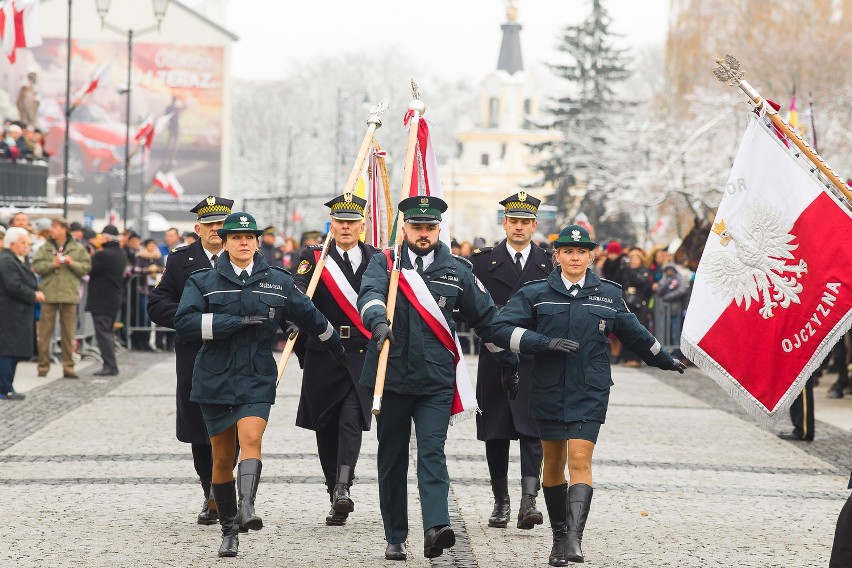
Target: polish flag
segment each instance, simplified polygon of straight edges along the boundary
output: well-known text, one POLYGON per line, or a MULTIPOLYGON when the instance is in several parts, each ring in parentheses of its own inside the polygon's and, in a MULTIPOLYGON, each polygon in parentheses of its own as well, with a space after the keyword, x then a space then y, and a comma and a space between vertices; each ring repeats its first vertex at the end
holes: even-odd
POLYGON ((72 108, 80 104, 85 96, 95 91, 99 86, 102 79, 112 64, 112 59, 97 68, 90 79, 89 83, 80 89, 73 95, 72 100, 73 101, 72 108))
POLYGON ((139 145, 144 144, 146 150, 150 151, 156 133, 162 131, 171 119, 174 113, 169 113, 159 118, 154 124, 153 115, 148 115, 134 137, 134 141, 139 145))
POLYGON ((2 30, 2 44, 3 52, 13 65, 16 60, 15 49, 20 48, 36 47, 42 44, 42 37, 40 31, 40 18, 39 14, 40 0, 8 0, 5 4, 0 15, 0 30, 2 30))
MULTIPOLYGON (((433 196, 444 199, 443 193, 438 170, 438 163, 430 135, 430 126, 431 122, 421 116, 416 125, 410 124, 414 114, 410 109, 404 117, 404 125, 417 128, 417 142, 414 159, 414 166, 409 193, 409 197, 418 196, 433 196)), ((440 238, 448 247, 450 244, 450 237, 447 221, 443 220, 441 224, 440 238)))
POLYGON ((781 417, 800 392, 805 382, 852 325, 852 252, 848 236, 852 230, 852 212, 812 173, 815 168, 789 148, 757 116, 752 118, 742 141, 698 269, 681 337, 681 351, 721 386, 758 421, 769 426, 781 417))
POLYGON ((153 180, 154 185, 168 192, 176 199, 184 194, 184 189, 173 173, 165 173, 158 171, 153 180))

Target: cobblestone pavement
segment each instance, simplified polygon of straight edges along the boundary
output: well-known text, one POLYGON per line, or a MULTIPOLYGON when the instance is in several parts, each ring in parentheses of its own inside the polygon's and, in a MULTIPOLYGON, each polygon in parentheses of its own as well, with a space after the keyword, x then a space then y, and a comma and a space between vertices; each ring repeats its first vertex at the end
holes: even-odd
MULTIPOLYGON (((263 531, 242 536, 238 559, 217 559, 218 529, 193 523, 202 500, 187 446, 174 439, 174 358, 168 354, 122 354, 122 376, 96 381, 90 375, 97 366, 81 371, 81 381, 55 380, 31 389, 25 401, 0 405, 0 507, 6 520, 0 552, 0 567, 23 567, 398 566, 403 563, 386 562, 376 486, 375 431, 366 434, 352 495, 357 507, 345 528, 324 526, 328 504, 312 432, 293 427, 301 375, 294 360, 286 372, 264 441, 264 471, 256 507, 265 520, 263 531)), ((682 377, 641 369, 615 368, 609 418, 601 433, 594 460, 595 495, 583 545, 589 567, 723 567, 826 566, 837 515, 846 497, 852 442, 850 430, 819 423, 814 444, 791 444, 749 421, 714 383, 692 369, 682 377)), ((546 566, 551 537, 547 525, 528 531, 487 528, 492 503, 482 443, 476 440, 474 420, 451 427, 447 450, 451 480, 451 517, 459 537, 457 547, 430 563, 422 557, 422 529, 412 460, 409 477, 409 566, 546 566)), ((513 514, 520 499, 518 449, 513 443, 510 470, 513 514)))

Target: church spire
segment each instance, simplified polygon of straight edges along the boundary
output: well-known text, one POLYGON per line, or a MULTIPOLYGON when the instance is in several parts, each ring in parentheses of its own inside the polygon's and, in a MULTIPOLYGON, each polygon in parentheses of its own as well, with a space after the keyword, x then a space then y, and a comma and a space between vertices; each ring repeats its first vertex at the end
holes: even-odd
POLYGON ((497 69, 507 71, 510 75, 523 70, 523 63, 521 51, 519 32, 523 27, 517 23, 517 8, 511 0, 507 9, 507 22, 501 26, 503 33, 502 42, 498 62, 497 69))

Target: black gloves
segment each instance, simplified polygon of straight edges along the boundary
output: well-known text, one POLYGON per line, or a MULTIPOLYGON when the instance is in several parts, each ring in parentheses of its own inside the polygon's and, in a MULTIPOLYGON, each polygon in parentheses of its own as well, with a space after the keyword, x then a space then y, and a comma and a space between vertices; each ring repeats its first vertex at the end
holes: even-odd
POLYGON ((334 358, 338 365, 344 368, 348 367, 349 359, 342 342, 339 342, 329 350, 334 358))
POLYGON ((296 339, 295 338, 299 332, 299 327, 295 323, 291 322, 286 322, 288 323, 287 327, 285 331, 288 340, 296 339))
POLYGON ((517 366, 501 367, 501 381, 503 389, 507 394, 509 400, 515 400, 517 396, 519 388, 519 378, 517 366))
POLYGON ((240 327, 255 326, 264 324, 267 320, 266 316, 255 315, 251 316, 244 316, 240 318, 240 327))
POLYGON ((569 353, 577 351, 580 344, 572 340, 561 338, 552 338, 547 345, 546 351, 551 352, 556 352, 569 353))
POLYGON ((680 374, 683 374, 686 368, 686 366, 679 360, 673 357, 672 356, 672 361, 669 370, 676 371, 680 374))
POLYGON ((371 331, 372 333, 372 338, 375 342, 378 350, 381 350, 385 340, 388 339, 392 344, 394 341, 394 336, 387 321, 380 321, 374 325, 371 331))

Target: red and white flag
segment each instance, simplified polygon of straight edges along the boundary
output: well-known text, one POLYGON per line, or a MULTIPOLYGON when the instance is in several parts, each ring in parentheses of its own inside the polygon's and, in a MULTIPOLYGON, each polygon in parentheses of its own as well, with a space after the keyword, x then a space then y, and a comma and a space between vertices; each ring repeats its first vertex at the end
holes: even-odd
POLYGON ((852 250, 848 236, 852 230, 852 214, 811 172, 813 168, 796 157, 762 120, 752 118, 741 144, 698 269, 681 337, 681 351, 712 378, 762 424, 774 424, 802 390, 804 383, 852 325, 852 250))
POLYGON ((153 120, 153 116, 149 114, 143 122, 134 137, 137 146, 144 144, 146 150, 150 151, 154 138, 158 132, 162 131, 171 119, 174 113, 169 113, 157 119, 156 124, 153 120))
POLYGON ((15 49, 20 48, 38 47, 43 42, 40 30, 40 0, 7 0, 0 9, 0 33, 3 52, 13 65, 16 60, 15 49))
POLYGON ((176 199, 184 194, 184 189, 172 172, 166 173, 159 171, 155 174, 153 181, 153 185, 162 189, 168 192, 176 199))
POLYGON ((393 208, 388 179, 388 174, 385 162, 386 154, 375 141, 370 151, 365 178, 367 207, 366 212, 366 235, 365 242, 377 248, 384 248, 390 245, 390 233, 393 220, 391 217, 393 208))
POLYGON ((72 108, 75 107, 81 103, 84 97, 93 92, 99 87, 104 77, 107 73, 107 70, 111 68, 112 60, 109 60, 98 67, 93 73, 88 83, 77 91, 72 98, 72 108))
MULTIPOLYGON (((410 128, 417 127, 417 142, 414 159, 414 166, 409 193, 409 197, 420 196, 433 196, 444 199, 438 168, 438 163, 430 135, 430 121, 420 116, 417 125, 410 125, 414 115, 413 111, 408 110, 404 118, 404 124, 410 128)), ((450 236, 447 221, 443 220, 441 224, 440 238, 448 247, 450 244, 450 236)))

